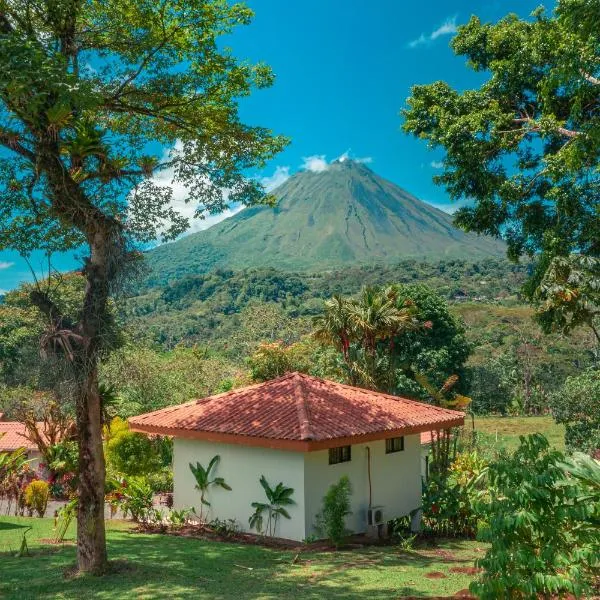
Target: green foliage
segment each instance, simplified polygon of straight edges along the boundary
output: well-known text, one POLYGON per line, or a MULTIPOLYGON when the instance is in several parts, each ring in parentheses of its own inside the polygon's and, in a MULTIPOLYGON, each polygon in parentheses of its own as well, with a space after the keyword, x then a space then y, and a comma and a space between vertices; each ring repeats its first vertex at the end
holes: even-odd
POLYGON ((552 396, 551 403, 552 414, 557 423, 565 424, 565 442, 567 450, 572 451, 578 450, 597 455, 600 451, 600 369, 591 369, 577 376, 567 378, 563 387, 552 396))
POLYGON ((169 352, 161 352, 149 347, 130 344, 112 354, 102 366, 103 381, 117 391, 117 399, 113 408, 118 415, 126 417, 188 401, 191 398, 215 394, 224 377, 234 377, 238 371, 231 363, 205 350, 179 347, 169 352))
POLYGON ((174 484, 173 479, 173 471, 171 467, 167 467, 155 472, 147 474, 146 478, 154 493, 158 494, 163 493, 172 493, 174 484))
POLYGON ((28 484, 25 490, 25 501, 28 507, 36 512, 40 518, 44 517, 49 499, 49 486, 47 482, 40 480, 35 480, 28 484))
POLYGON ((487 473, 488 491, 478 506, 479 515, 488 525, 487 540, 492 544, 485 557, 476 562, 485 572, 470 588, 482 599, 548 597, 570 593, 579 597, 589 589, 598 560, 600 545, 598 530, 599 505, 597 491, 597 465, 592 469, 596 495, 590 498, 588 486, 582 486, 581 477, 587 478, 592 471, 582 469, 577 476, 566 475, 564 470, 576 472, 572 465, 566 466, 559 452, 550 450, 547 440, 539 433, 521 438, 521 445, 513 455, 504 454, 500 459, 489 466, 487 473))
POLYGON ((352 492, 352 486, 348 477, 343 475, 337 483, 331 485, 323 499, 322 510, 318 513, 315 527, 318 534, 330 540, 337 548, 342 545, 346 537, 351 533, 346 526, 346 517, 352 514, 350 507, 351 506, 350 499, 352 492))
POLYGON ((431 531, 437 535, 449 536, 466 536, 473 537, 477 531, 479 518, 475 511, 475 503, 482 487, 478 479, 485 468, 486 463, 477 451, 466 451, 458 454, 450 466, 447 475, 443 477, 433 473, 424 485, 423 498, 423 524, 426 530, 431 531))
POLYGON ((55 542, 59 543, 63 542, 70 525, 76 516, 78 502, 77 498, 73 498, 58 510, 58 518, 56 522, 55 535, 55 542))
POLYGON ((78 462, 79 456, 78 445, 76 441, 64 441, 49 447, 46 453, 47 467, 53 472, 58 474, 73 473, 77 471, 78 467, 78 462))
POLYGON ((595 3, 578 0, 560 0, 552 16, 539 9, 532 20, 509 15, 494 24, 482 23, 476 15, 460 28, 451 45, 457 55, 466 57, 470 68, 485 75, 485 80, 478 89, 459 91, 442 81, 413 87, 404 116, 404 130, 428 141, 430 147, 444 149, 444 172, 435 178, 456 199, 467 198, 475 203, 456 212, 455 222, 468 230, 504 237, 508 244, 508 255, 514 259, 525 253, 538 256, 540 268, 534 276, 539 281, 551 257, 575 252, 598 258, 600 233, 598 216, 600 183, 597 166, 600 153, 600 120, 596 112, 600 18, 595 3))
POLYGON ((555 257, 549 264, 534 295, 538 305, 538 311, 536 318, 546 332, 557 329, 569 333, 576 327, 584 325, 591 328, 596 338, 598 355, 600 358, 600 260, 589 256, 574 254, 567 257, 555 257))
POLYGON ((215 455, 209 462, 206 468, 198 461, 195 466, 189 462, 189 467, 196 481, 195 489, 199 491, 201 496, 200 519, 202 519, 203 515, 204 506, 210 507, 211 503, 206 499, 206 495, 211 487, 218 487, 229 491, 233 490, 225 481, 223 477, 214 477, 213 472, 220 461, 220 455, 215 455))
MULTIPOLYGON (((352 384, 397 394, 430 398, 431 394, 419 379, 433 382, 436 388, 446 387, 449 376, 456 383, 465 372, 464 364, 471 350, 462 324, 450 312, 447 303, 432 290, 422 285, 395 285, 384 288, 365 287, 356 299, 337 296, 326 302, 324 313, 315 318, 315 337, 326 344, 330 344, 339 351, 345 367, 347 380, 352 384)), ((453 393, 460 390, 460 385, 453 393)))
POLYGON ((185 508, 180 510, 172 509, 169 511, 167 519, 172 528, 177 528, 181 527, 186 524, 193 512, 193 508, 185 508))
POLYGON ((160 469, 161 465, 160 457, 157 452, 155 446, 148 436, 140 433, 129 431, 121 431, 108 442, 106 446, 106 456, 108 464, 117 472, 130 476, 135 476, 146 475, 160 469))
POLYGON ((145 477, 130 477, 119 484, 119 491, 120 505, 125 516, 129 514, 134 521, 140 523, 148 523, 153 517, 153 501, 154 493, 150 484, 145 477))
POLYGON ((281 481, 272 489, 263 474, 259 480, 267 498, 267 502, 252 502, 251 505, 255 510, 249 519, 249 524, 251 529, 255 529, 259 533, 263 533, 264 517, 264 513, 267 512, 267 521, 265 533, 271 536, 275 535, 278 521, 281 516, 287 519, 292 519, 286 507, 297 504, 291 497, 294 492, 294 488, 286 487, 281 481))

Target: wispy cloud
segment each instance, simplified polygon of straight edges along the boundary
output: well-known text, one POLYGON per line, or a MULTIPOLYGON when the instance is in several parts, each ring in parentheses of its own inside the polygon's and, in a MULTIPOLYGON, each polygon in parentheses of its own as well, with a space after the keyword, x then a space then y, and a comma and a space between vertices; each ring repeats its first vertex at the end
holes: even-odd
POLYGON ((3 270, 11 268, 15 263, 14 262, 0 261, 0 270, 3 270))
POLYGON ((273 190, 285 182, 290 176, 290 166, 277 166, 272 176, 265 176, 260 179, 260 182, 264 187, 267 192, 269 192, 273 190))
POLYGON ((428 34, 423 33, 417 38, 408 43, 408 47, 412 49, 420 46, 429 45, 439 37, 453 34, 457 32, 456 16, 448 18, 437 28, 428 34))
POLYGON ((430 166, 435 169, 442 169, 443 167, 444 166, 442 161, 431 161, 430 166))
POLYGON ((329 164, 326 159, 326 155, 311 155, 313 156, 303 157, 303 161, 301 165, 301 169, 308 170, 312 172, 319 173, 326 171, 329 167, 329 164))

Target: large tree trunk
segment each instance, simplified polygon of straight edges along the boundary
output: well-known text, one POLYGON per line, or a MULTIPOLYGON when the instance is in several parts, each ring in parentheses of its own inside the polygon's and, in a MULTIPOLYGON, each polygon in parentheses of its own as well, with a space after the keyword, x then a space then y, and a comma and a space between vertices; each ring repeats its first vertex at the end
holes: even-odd
POLYGON ((106 570, 107 558, 105 537, 104 504, 105 468, 101 432, 102 428, 101 417, 101 400, 98 390, 97 367, 93 367, 82 383, 77 400, 77 422, 79 445, 79 490, 77 524, 77 562, 79 571, 100 574, 106 570))

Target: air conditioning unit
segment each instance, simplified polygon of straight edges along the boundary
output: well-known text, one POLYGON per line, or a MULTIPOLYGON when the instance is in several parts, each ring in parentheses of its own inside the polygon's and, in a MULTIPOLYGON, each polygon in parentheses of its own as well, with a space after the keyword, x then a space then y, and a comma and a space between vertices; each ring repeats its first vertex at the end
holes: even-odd
POLYGON ((368 526, 375 526, 382 525, 384 522, 383 506, 375 506, 368 509, 367 514, 368 526))

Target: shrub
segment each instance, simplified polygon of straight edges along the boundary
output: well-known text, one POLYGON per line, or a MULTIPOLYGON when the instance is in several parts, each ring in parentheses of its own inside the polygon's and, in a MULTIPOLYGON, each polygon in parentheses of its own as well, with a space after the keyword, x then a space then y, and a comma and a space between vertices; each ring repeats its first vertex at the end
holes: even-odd
POLYGON ((154 517, 153 500, 153 491, 146 478, 140 477, 130 477, 127 481, 122 483, 121 491, 117 492, 121 497, 120 504, 125 515, 130 514, 132 518, 135 522, 147 523, 154 517))
POLYGON ((49 486, 47 482, 40 480, 35 480, 28 484, 25 490, 25 501, 28 507, 29 507, 37 513, 41 519, 45 514, 49 497, 49 486))
POLYGON ((336 484, 331 485, 323 500, 323 506, 321 511, 317 516, 316 529, 320 535, 330 540, 337 548, 342 544, 344 540, 351 532, 346 528, 345 521, 346 517, 352 514, 350 508, 350 497, 352 493, 352 486, 347 476, 342 476, 336 484))
POLYGON ((166 468, 157 472, 151 473, 147 475, 147 480, 153 491, 156 494, 173 493, 173 473, 170 468, 166 468))
POLYGON ((596 462, 566 464, 561 453, 551 450, 548 441, 540 433, 521 438, 521 444, 513 455, 505 454, 488 468, 489 497, 476 506, 486 525, 480 532, 491 545, 484 558, 477 561, 478 566, 484 569, 482 576, 471 585, 471 589, 480 599, 515 598, 539 598, 562 597, 568 594, 580 597, 588 591, 598 562, 600 547, 597 524, 600 513, 600 470, 596 462))
POLYGON ((161 460, 152 442, 146 435, 125 430, 127 431, 121 431, 108 441, 106 450, 107 456, 107 460, 116 471, 129 476, 140 476, 155 472, 161 468, 161 460))
POLYGON ((486 465, 485 461, 476 451, 459 453, 450 466, 446 477, 432 475, 424 486, 423 499, 423 522, 424 528, 438 535, 463 536, 475 536, 478 524, 478 519, 475 509, 475 505, 480 489, 479 477, 486 465))

